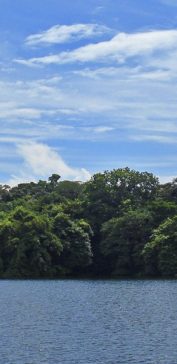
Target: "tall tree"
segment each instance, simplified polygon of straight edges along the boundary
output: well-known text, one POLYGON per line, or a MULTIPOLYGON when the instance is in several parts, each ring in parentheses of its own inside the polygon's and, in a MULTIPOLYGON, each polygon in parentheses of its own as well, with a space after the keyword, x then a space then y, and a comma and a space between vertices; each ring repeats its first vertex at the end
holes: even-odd
POLYGON ((115 275, 134 275, 139 273, 143 271, 143 260, 141 254, 143 248, 145 244, 148 240, 151 233, 151 229, 152 221, 151 215, 146 211, 135 210, 127 212, 124 216, 118 218, 114 218, 103 224, 102 231, 102 238, 100 246, 100 253, 104 256, 105 260, 105 267, 107 267, 105 271, 107 273, 115 275))
POLYGON ((143 250, 143 254, 145 262, 146 274, 152 275, 171 276, 177 276, 177 216, 166 219, 158 228, 154 230, 151 240, 146 244, 143 250))
POLYGON ((17 207, 13 212, 0 222, 0 242, 1 240, 0 252, 3 263, 4 276, 15 277, 39 277, 52 276, 57 273, 57 267, 53 265, 53 256, 60 256, 62 249, 62 245, 59 239, 52 231, 52 226, 49 220, 46 216, 38 215, 22 207, 17 207))

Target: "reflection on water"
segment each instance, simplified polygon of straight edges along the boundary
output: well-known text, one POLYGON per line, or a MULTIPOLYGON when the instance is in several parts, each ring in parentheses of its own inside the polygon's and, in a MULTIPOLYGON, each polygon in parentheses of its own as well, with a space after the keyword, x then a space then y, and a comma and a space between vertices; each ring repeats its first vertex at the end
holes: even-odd
POLYGON ((63 280, 61 281, 0 281, 0 306, 1 310, 0 325, 0 362, 4 364, 89 364, 144 363, 151 364, 177 364, 177 281, 121 281, 63 280))

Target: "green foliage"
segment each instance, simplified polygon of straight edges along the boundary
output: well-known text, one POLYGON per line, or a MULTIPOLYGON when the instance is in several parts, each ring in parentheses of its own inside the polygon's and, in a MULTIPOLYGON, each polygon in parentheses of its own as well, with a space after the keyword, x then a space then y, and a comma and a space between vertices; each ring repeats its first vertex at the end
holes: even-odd
POLYGON ((162 199, 170 201, 175 202, 177 203, 177 179, 176 177, 173 181, 160 186, 159 191, 159 195, 162 199))
POLYGON ((141 207, 153 199, 156 195, 158 187, 158 179, 154 177, 151 173, 144 172, 142 173, 126 168, 124 169, 119 169, 109 172, 99 173, 93 176, 90 181, 86 183, 84 191, 86 198, 86 207, 87 213, 92 224, 97 226, 113 217, 121 215, 125 207, 125 201, 129 201, 129 205, 133 208, 141 207))
POLYGON ((169 217, 173 217, 173 216, 177 215, 177 204, 174 202, 166 200, 161 198, 158 198, 154 200, 150 202, 150 203, 148 206, 149 210, 153 217, 153 223, 154 227, 158 227, 159 225, 160 224, 169 217))
POLYGON ((55 191, 56 193, 63 197, 66 201, 69 200, 74 200, 79 197, 79 196, 81 193, 83 188, 83 184, 78 182, 68 181, 61 181, 58 185, 55 191))
POLYGON ((92 233, 90 226, 84 220, 80 220, 72 221, 69 216, 64 213, 58 213, 54 220, 54 230, 55 234, 59 237, 62 243, 63 249, 60 259, 61 264, 68 270, 68 272, 76 271, 87 266, 91 263, 92 254, 90 242, 90 237, 92 233))
POLYGON ((75 276, 87 274, 94 276, 100 275, 109 276, 137 276, 148 275, 177 276, 177 188, 177 178, 171 183, 159 185, 157 178, 150 173, 131 170, 127 168, 122 168, 95 174, 89 182, 60 181, 60 174, 54 174, 46 181, 23 183, 11 188, 6 185, 0 187, 0 278, 16 278, 55 278, 70 275, 75 276))
POLYGON ((34 214, 35 213, 27 210, 22 207, 18 207, 8 216, 0 222, 1 257, 2 257, 4 264, 4 276, 6 277, 10 276, 19 277, 23 276, 26 277, 41 277, 50 276, 50 271, 54 269, 52 262, 52 258, 54 254, 59 256, 62 250, 62 245, 59 239, 52 231, 52 227, 50 221, 46 216, 34 214))
POLYGON ((172 218, 168 218, 156 229, 154 231, 150 241, 146 244, 143 250, 143 254, 145 261, 145 265, 147 274, 153 274, 165 276, 177 276, 177 215, 172 218))
POLYGON ((56 174, 52 174, 51 178, 50 176, 49 179, 50 183, 53 187, 57 185, 59 178, 60 180, 60 175, 56 174))
POLYGON ((102 238, 100 246, 100 250, 105 258, 105 262, 109 270, 108 273, 115 275, 133 275, 137 274, 143 270, 141 252, 145 244, 148 240, 151 230, 151 226, 152 220, 150 215, 147 211, 136 210, 134 211, 130 211, 118 218, 114 218, 103 224, 102 231, 102 238))

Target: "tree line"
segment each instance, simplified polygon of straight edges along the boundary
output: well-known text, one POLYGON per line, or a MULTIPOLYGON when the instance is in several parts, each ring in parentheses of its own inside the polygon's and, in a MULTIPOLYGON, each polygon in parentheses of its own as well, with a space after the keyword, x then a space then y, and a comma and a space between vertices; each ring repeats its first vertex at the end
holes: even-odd
POLYGON ((46 181, 22 183, 14 187, 0 185, 0 278, 49 278, 74 277, 177 277, 177 179, 162 185, 152 173, 135 171, 128 168, 123 168, 96 174, 87 182, 61 181, 59 174, 54 174, 46 181))

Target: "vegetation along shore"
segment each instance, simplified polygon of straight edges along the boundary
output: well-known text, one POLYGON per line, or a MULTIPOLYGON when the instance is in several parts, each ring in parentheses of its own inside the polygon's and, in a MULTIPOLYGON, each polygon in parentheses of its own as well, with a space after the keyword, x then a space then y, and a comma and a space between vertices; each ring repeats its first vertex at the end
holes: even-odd
POLYGON ((6 185, 0 185, 0 278, 35 278, 86 277, 177 277, 177 178, 170 183, 160 184, 157 178, 151 173, 134 171, 127 168, 123 168, 96 174, 87 182, 61 181, 59 174, 54 174, 46 181, 23 183, 11 188, 6 185))

